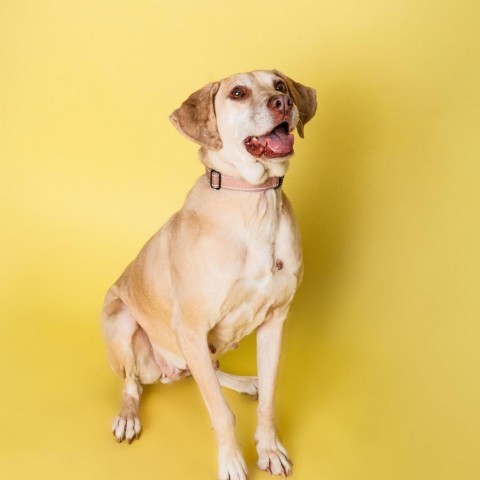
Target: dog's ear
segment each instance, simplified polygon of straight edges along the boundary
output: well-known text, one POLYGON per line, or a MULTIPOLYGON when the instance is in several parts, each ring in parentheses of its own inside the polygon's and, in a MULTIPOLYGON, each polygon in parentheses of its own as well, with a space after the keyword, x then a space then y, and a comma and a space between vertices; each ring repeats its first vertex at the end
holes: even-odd
POLYGON ((170 120, 179 131, 188 138, 210 150, 218 150, 222 148, 222 143, 217 126, 214 104, 215 95, 219 87, 219 83, 210 83, 201 89, 193 93, 183 102, 181 106, 170 115, 170 120))
POLYGON ((304 126, 308 121, 312 119, 315 114, 317 107, 316 91, 313 88, 307 87, 291 79, 281 72, 274 70, 273 73, 281 77, 286 83, 289 91, 299 111, 299 121, 297 125, 297 130, 300 137, 304 138, 304 126))

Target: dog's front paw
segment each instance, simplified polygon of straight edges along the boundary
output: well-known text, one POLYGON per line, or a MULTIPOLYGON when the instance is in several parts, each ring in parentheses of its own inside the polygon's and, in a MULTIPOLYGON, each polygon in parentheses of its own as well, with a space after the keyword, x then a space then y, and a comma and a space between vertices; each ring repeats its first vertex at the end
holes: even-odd
POLYGON ((112 433, 116 438, 118 442, 122 442, 125 438, 129 444, 135 439, 139 439, 141 428, 141 424, 139 419, 136 415, 132 414, 124 414, 120 413, 113 421, 112 426, 112 433))
POLYGON ((289 459, 286 450, 276 438, 268 444, 262 444, 260 441, 257 445, 258 459, 257 466, 262 470, 274 475, 281 475, 285 477, 290 476, 292 472, 292 463, 289 459))
POLYGON ((219 455, 219 480, 247 480, 247 468, 241 452, 236 448, 225 448, 220 450, 219 455))

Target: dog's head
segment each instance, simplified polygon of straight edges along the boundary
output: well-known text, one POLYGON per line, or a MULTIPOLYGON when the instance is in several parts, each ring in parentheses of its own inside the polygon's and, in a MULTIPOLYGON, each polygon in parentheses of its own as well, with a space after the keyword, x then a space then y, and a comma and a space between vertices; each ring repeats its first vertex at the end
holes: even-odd
POLYGON ((317 104, 315 90, 297 83, 280 72, 274 70, 237 74, 206 86, 191 95, 169 118, 180 132, 206 149, 209 156, 215 158, 217 165, 223 161, 238 167, 253 162, 265 165, 274 164, 288 164, 287 160, 293 153, 294 137, 292 133, 296 128, 300 136, 304 137, 304 125, 314 116, 317 104))

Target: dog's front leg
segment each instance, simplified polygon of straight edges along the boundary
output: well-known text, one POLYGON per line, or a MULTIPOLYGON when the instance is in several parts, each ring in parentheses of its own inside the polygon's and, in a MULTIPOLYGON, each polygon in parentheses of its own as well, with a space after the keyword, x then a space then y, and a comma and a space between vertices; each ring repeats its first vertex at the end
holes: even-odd
POLYGON ((257 367, 259 392, 258 415, 258 423, 255 438, 257 444, 258 460, 257 464, 259 468, 275 475, 289 476, 291 472, 291 463, 285 449, 279 441, 276 432, 274 417, 274 392, 280 356, 283 326, 287 311, 278 309, 269 320, 257 329, 257 367))
POLYGON ((176 331, 179 344, 189 369, 197 383, 208 410, 216 438, 218 448, 219 480, 246 480, 247 468, 237 442, 235 432, 235 417, 224 397, 210 357, 207 338, 207 332, 203 332, 183 324, 176 331))

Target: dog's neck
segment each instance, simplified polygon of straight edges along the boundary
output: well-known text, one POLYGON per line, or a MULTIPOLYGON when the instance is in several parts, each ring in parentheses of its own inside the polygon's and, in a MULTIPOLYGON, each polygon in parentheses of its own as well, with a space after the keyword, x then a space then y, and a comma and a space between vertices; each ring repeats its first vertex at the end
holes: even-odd
POLYGON ((268 162, 255 159, 249 155, 242 152, 237 156, 233 151, 228 156, 223 149, 218 151, 212 151, 202 147, 199 153, 200 159, 207 168, 212 169, 226 175, 239 178, 251 185, 259 185, 264 183, 273 177, 283 177, 288 169, 289 164, 289 160, 268 162), (240 159, 232 162, 232 158, 240 159))

